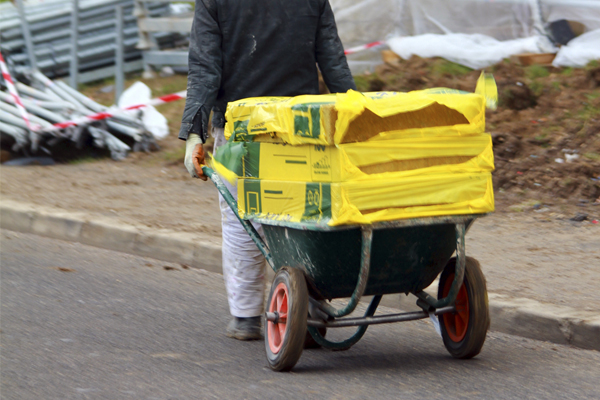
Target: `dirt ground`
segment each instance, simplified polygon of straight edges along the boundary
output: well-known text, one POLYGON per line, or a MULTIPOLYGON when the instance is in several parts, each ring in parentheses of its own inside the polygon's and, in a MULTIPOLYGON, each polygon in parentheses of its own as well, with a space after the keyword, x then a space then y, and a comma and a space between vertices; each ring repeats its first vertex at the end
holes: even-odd
MULTIPOLYGON (((535 66, 526 68, 507 61, 491 69, 499 86, 500 104, 498 110, 487 112, 488 130, 493 135, 496 167, 493 177, 497 212, 477 222, 469 234, 467 252, 481 261, 491 291, 584 309, 600 311, 600 223, 600 73, 597 65, 584 69, 558 69, 535 66)), ((208 183, 192 180, 183 167, 184 143, 177 138, 183 102, 161 105, 158 110, 168 117, 171 135, 160 142, 161 151, 149 153, 132 153, 122 162, 88 157, 49 167, 0 167, 0 198, 89 213, 90 218, 96 215, 108 216, 130 224, 188 232, 202 232, 214 237, 220 236, 220 220, 216 190, 208 183)), ((479 73, 441 60, 414 59, 381 65, 373 74, 355 77, 360 90, 410 90, 440 86, 473 91, 479 73)), ((145 81, 157 96, 185 89, 186 79, 183 75, 145 81)), ((112 104, 113 94, 101 90, 107 83, 81 88, 85 94, 107 105, 112 104)), ((135 76, 126 83, 131 84, 140 78, 135 76)))

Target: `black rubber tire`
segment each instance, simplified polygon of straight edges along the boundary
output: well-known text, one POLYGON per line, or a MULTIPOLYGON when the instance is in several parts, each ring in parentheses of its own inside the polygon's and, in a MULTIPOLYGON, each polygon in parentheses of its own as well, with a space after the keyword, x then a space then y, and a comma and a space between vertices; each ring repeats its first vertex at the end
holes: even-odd
MULTIPOLYGON (((304 343, 304 349, 315 349, 323 347, 315 341, 311 334, 307 330, 304 343)), ((326 328, 318 328, 319 333, 324 337, 325 337, 327 330, 326 328)))
POLYGON ((264 324, 264 335, 267 360, 271 369, 275 371, 290 371, 295 365, 301 356, 307 331, 308 299, 308 292, 304 274, 301 270, 295 268, 283 267, 276 274, 272 284, 271 289, 267 303, 267 308, 271 303, 273 294, 278 285, 283 282, 286 285, 288 293, 288 310, 287 323, 284 338, 280 349, 275 355, 269 345, 268 324, 266 320, 264 324))
MULTIPOLYGON (((444 344, 449 353, 454 357, 460 359, 469 359, 474 357, 479 354, 483 346, 490 323, 488 300, 486 281, 478 261, 471 257, 466 257, 465 266, 464 282, 469 304, 469 319, 464 338, 457 342, 450 338, 445 325, 443 315, 439 316, 440 325, 444 344)), ((449 277, 453 279, 456 266, 456 258, 452 257, 449 261, 440 277, 438 292, 438 298, 442 297, 445 284, 449 277)))

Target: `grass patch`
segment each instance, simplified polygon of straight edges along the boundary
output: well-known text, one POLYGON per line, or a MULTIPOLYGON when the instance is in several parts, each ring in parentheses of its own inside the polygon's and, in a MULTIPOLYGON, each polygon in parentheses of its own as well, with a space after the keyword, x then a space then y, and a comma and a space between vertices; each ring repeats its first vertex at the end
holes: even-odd
POLYGON ((537 97, 541 96, 544 91, 545 86, 544 85, 542 82, 537 81, 533 81, 529 86, 534 95, 537 97))
POLYGON ((587 64, 585 68, 586 70, 593 69, 600 67, 600 62, 597 60, 592 60, 587 64))
POLYGON ((585 97, 589 100, 594 100, 598 98, 600 98, 600 91, 596 91, 594 92, 585 94, 585 97))
POLYGON ((431 68, 431 73, 435 76, 462 76, 468 74, 474 70, 459 64, 455 63, 442 59, 434 60, 433 66, 431 68))
POLYGON ((532 80, 533 80, 546 77, 550 75, 549 69, 545 67, 540 65, 532 65, 527 67, 526 66, 525 73, 526 77, 532 80))
POLYGON ((589 153, 584 153, 583 156, 584 157, 591 160, 596 161, 600 161, 600 154, 593 152, 587 152, 589 153))
POLYGON ((365 92, 369 91, 370 83, 370 78, 364 75, 357 75, 359 76, 354 76, 354 80, 358 91, 361 92, 365 92))
POLYGON ((577 114, 578 118, 584 121, 584 122, 589 120, 600 115, 600 107, 595 107, 589 104, 586 104, 583 109, 577 114))
POLYGON ((574 72, 574 68, 572 67, 566 67, 561 71, 561 75, 566 76, 572 76, 574 72))
POLYGON ((552 87, 555 91, 559 91, 561 90, 561 86, 560 82, 556 81, 555 81, 551 83, 552 87))

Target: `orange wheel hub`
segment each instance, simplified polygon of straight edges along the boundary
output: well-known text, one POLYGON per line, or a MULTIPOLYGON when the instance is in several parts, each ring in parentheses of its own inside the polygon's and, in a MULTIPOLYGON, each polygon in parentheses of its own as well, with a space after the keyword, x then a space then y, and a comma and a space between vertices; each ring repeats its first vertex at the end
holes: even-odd
MULTIPOLYGON (((453 342, 460 342, 466 335, 469 322, 469 299, 465 284, 463 283, 458 292, 455 303, 455 312, 443 314, 443 319, 447 334, 453 342)), ((443 297, 447 296, 450 290, 454 277, 454 273, 448 276, 444 286, 443 297)))
POLYGON ((269 347, 273 354, 277 354, 280 351, 285 338, 286 333, 288 309, 288 300, 289 296, 287 286, 282 282, 275 287, 268 310, 270 312, 277 312, 279 317, 277 323, 271 321, 267 321, 267 331, 269 347))

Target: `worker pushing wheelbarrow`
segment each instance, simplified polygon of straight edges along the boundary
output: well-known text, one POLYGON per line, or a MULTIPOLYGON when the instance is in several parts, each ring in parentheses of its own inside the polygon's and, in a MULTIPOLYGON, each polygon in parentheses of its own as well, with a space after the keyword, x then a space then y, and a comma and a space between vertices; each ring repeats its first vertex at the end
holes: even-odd
POLYGON ((443 89, 406 93, 358 93, 346 61, 328 0, 272 1, 266 8, 263 1, 204 0, 197 2, 191 36, 187 98, 179 137, 186 141, 185 166, 193 177, 213 180, 222 196, 223 263, 232 320, 226 334, 241 341, 260 338, 264 257, 276 272, 264 317, 264 335, 269 363, 274 370, 290 370, 298 360, 307 334, 325 348, 347 349, 360 339, 370 324, 441 316, 441 331, 447 347, 456 357, 472 357, 480 351, 488 325, 485 282, 476 262, 464 256, 464 234, 476 217, 493 210, 491 138, 484 133, 486 90, 471 94, 443 89), (374 316, 382 294, 416 293, 423 312, 388 316, 374 316), (205 166, 203 144, 208 136, 208 117, 211 110, 216 152, 211 169, 205 166), (358 326, 356 334, 339 344, 325 338, 326 328, 358 326), (363 295, 375 295, 363 318, 347 318, 363 295), (438 300, 422 292, 442 271, 438 300), (317 65, 332 96, 299 96, 319 92, 317 65), (350 297, 348 305, 337 310, 327 300, 350 297), (255 96, 297 96, 292 98, 251 98, 255 96), (264 230, 265 242, 255 229, 264 230), (219 177, 230 181, 229 190, 219 177))
POLYGON ((202 166, 202 172, 214 182, 224 200, 275 272, 264 315, 264 337, 269 365, 277 371, 290 370, 299 359, 307 339, 326 348, 340 350, 351 348, 365 333, 368 325, 431 318, 438 327, 446 348, 456 358, 472 358, 481 351, 489 325, 486 283, 478 262, 465 254, 465 234, 476 218, 493 210, 493 192, 491 181, 493 158, 490 135, 484 132, 485 88, 491 81, 482 74, 475 93, 436 89, 402 93, 361 93, 350 91, 345 94, 246 99, 230 103, 227 110, 226 143, 220 145, 212 160, 212 168, 202 166), (422 311, 374 316, 383 294, 413 293, 422 311), (357 327, 356 332, 345 341, 335 342, 324 337, 328 328, 357 327), (363 317, 349 317, 364 295, 374 296, 363 317), (436 298, 423 291, 439 276, 439 288, 436 298), (347 305, 336 309, 329 301, 349 297, 347 305), (220 177, 229 182, 238 195, 232 195, 220 177), (252 223, 262 227, 264 241, 252 223))

